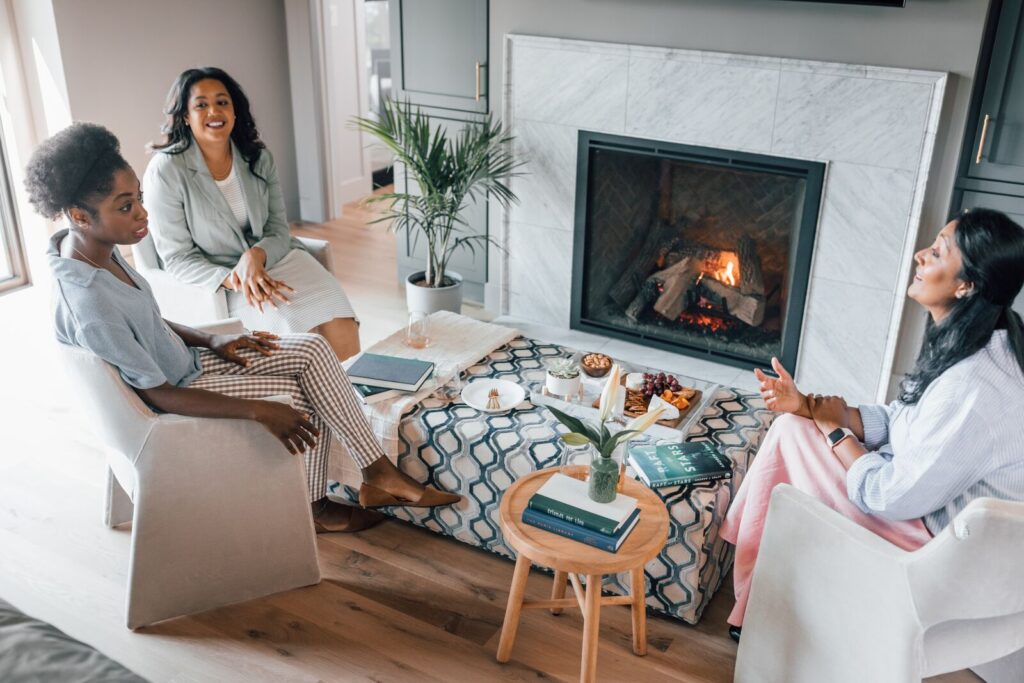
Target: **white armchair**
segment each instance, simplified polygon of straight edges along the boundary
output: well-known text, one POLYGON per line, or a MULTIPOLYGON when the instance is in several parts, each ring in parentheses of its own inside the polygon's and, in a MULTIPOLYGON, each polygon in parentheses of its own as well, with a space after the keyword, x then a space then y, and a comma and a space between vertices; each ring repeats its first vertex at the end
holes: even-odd
MULTIPOLYGON (((191 326, 208 321, 227 319, 229 314, 225 292, 221 289, 211 292, 201 287, 183 282, 164 270, 150 234, 132 248, 134 266, 150 284, 164 317, 170 320, 191 326)), ((334 273, 333 261, 328 241, 299 237, 297 238, 329 272, 334 273)))
MULTIPOLYGON (((105 522, 112 527, 131 521, 132 528, 126 614, 127 627, 133 629, 162 620, 320 582, 320 574, 302 458, 289 454, 281 443, 257 423, 239 420, 197 418, 154 413, 122 380, 114 368, 90 352, 70 346, 62 346, 72 384, 108 458, 105 522)), ((218 331, 242 331, 236 321, 218 331)))
POLYGON ((988 682, 1024 682, 1024 504, 985 498, 972 501, 949 527, 916 552, 903 551, 789 485, 778 487, 773 493, 751 587, 735 673, 737 683, 770 682, 903 683, 970 667, 988 682))

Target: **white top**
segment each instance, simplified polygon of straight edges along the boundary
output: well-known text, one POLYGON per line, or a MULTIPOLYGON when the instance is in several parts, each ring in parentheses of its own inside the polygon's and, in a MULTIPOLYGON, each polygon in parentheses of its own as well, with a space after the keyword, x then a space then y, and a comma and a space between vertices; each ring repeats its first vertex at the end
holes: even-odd
POLYGON ((218 188, 226 200, 233 214, 238 222, 238 227, 244 228, 249 224, 244 193, 239 179, 236 173, 234 163, 229 174, 224 180, 214 180, 218 188))
POLYGON ((872 451, 857 459, 846 475, 849 499, 866 513, 893 520, 923 518, 927 528, 936 535, 972 500, 982 496, 1024 502, 1024 374, 1013 354, 1006 330, 996 330, 985 348, 948 369, 931 383, 915 406, 908 406, 896 401, 887 406, 860 406, 867 448, 872 451))

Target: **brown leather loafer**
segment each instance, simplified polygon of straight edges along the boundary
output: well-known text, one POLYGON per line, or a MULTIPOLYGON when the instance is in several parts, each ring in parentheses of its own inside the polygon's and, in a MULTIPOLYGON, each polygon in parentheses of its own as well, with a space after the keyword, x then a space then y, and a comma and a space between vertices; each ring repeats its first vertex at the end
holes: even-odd
POLYGON ((314 506, 313 520, 315 532, 319 534, 326 533, 348 533, 360 531, 374 526, 387 518, 384 514, 374 511, 341 504, 330 501, 318 501, 314 506))

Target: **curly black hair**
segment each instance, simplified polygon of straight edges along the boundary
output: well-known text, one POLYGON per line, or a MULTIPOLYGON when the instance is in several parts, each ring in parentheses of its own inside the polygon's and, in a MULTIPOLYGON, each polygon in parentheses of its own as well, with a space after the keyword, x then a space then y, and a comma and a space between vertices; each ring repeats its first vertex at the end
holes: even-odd
POLYGON ((110 131, 100 125, 89 123, 74 123, 42 143, 33 154, 26 168, 25 184, 29 195, 29 200, 38 213, 49 219, 55 219, 70 208, 80 208, 95 216, 91 201, 104 197, 112 191, 114 172, 130 167, 120 153, 120 142, 110 131))

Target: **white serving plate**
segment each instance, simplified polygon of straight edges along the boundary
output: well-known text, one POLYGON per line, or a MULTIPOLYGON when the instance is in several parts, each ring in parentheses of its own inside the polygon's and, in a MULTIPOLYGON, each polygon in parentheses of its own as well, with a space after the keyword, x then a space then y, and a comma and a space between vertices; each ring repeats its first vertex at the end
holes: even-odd
POLYGON ((468 383, 464 388, 461 394, 462 402, 484 413, 499 413, 507 411, 522 403, 526 397, 526 392, 521 386, 508 380, 496 379, 480 379, 468 383), (498 389, 501 408, 496 410, 487 409, 488 395, 491 389, 498 389))

